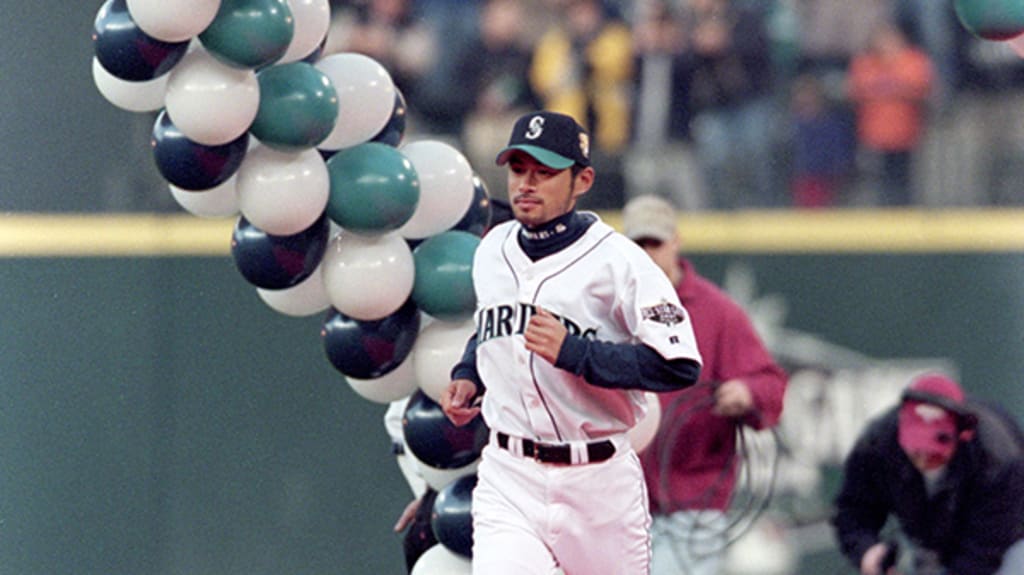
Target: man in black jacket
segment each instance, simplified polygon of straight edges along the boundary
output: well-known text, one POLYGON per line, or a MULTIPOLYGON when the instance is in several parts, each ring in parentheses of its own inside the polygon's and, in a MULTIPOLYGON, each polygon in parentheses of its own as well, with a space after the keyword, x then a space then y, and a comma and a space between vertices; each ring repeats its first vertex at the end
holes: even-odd
POLYGON ((862 433, 845 462, 843 482, 835 501, 836 511, 832 521, 841 550, 864 575, 900 573, 885 562, 895 549, 893 544, 881 540, 880 533, 890 515, 895 518, 912 549, 911 567, 915 575, 1007 575, 1024 573, 1024 435, 1012 418, 993 408, 966 401, 960 385, 942 374, 930 373, 915 378, 904 393, 900 403, 871 422, 862 433))

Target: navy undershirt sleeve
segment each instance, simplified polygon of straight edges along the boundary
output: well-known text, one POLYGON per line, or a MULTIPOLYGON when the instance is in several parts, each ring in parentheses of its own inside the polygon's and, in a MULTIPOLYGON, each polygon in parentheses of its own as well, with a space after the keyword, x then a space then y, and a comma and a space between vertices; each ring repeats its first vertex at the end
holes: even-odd
POLYGON ((481 395, 485 392, 485 387, 477 371, 476 364, 476 359, 477 337, 475 331, 467 342, 463 355, 459 362, 452 368, 450 375, 452 380, 459 379, 467 379, 474 382, 477 388, 476 397, 481 395))
POLYGON ((655 350, 643 344, 614 343, 590 340, 568 334, 561 348, 555 366, 581 376, 590 384, 607 388, 640 389, 655 392, 673 391, 694 385, 700 373, 700 363, 686 357, 668 361, 655 350))

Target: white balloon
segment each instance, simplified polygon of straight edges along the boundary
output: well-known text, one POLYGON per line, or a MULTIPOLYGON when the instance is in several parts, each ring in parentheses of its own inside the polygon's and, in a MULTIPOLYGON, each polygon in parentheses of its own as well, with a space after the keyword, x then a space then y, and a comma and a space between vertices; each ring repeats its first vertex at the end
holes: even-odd
POLYGON ((394 107, 396 90, 390 74, 380 63, 368 56, 352 52, 329 54, 314 65, 329 78, 337 92, 339 113, 334 129, 317 147, 326 150, 337 150, 366 142, 378 134, 390 119, 394 107))
POLYGON ((117 107, 132 112, 146 112, 158 110, 164 106, 164 100, 168 79, 168 74, 164 74, 151 80, 134 82, 118 78, 105 69, 94 55, 92 65, 92 73, 95 85, 106 100, 117 107))
POLYGON ((422 239, 448 230, 458 222, 469 208, 474 196, 473 173, 471 165, 462 153, 449 144, 435 140, 422 140, 406 144, 399 149, 412 163, 420 182, 420 198, 413 216, 398 230, 405 238, 422 239))
POLYGON ((633 449, 638 453, 642 452, 651 442, 655 436, 660 424, 661 416, 661 405, 657 394, 650 392, 645 392, 645 396, 647 401, 647 410, 644 416, 627 432, 627 436, 633 449))
POLYGON ((346 376, 346 380, 354 391, 363 398, 376 403, 390 403, 409 396, 417 390, 417 382, 411 352, 395 369, 375 379, 359 379, 346 376))
POLYGON ((185 55, 169 74, 165 99, 167 112, 175 126, 190 140, 205 145, 221 145, 236 139, 247 131, 255 119, 259 106, 259 87, 257 78, 254 70, 232 68, 219 62, 204 49, 195 47, 185 55))
POLYGON ((330 241, 322 262, 325 286, 332 305, 340 312, 354 319, 367 321, 381 319, 397 311, 411 295, 415 271, 412 253, 404 239, 396 233, 392 233, 374 237, 361 236, 347 231, 343 231, 330 241))
POLYGON ((480 458, 462 467, 451 469, 445 469, 433 467, 416 458, 410 449, 406 446, 406 453, 414 463, 416 471, 430 487, 437 491, 441 491, 446 486, 452 482, 462 477, 476 473, 480 463, 480 458))
POLYGON ((237 189, 237 172, 227 180, 212 188, 200 191, 185 190, 169 183, 169 188, 173 197, 180 206, 191 214, 205 218, 225 218, 235 216, 239 213, 239 203, 237 189))
POLYGON ((410 575, 472 575, 472 565, 470 560, 455 553, 442 544, 438 543, 427 549, 416 561, 410 575))
POLYGON ((323 213, 329 198, 329 175, 326 164, 319 152, 312 148, 296 152, 285 152, 263 145, 257 145, 248 151, 238 170, 238 190, 240 211, 252 225, 269 234, 283 236, 296 234, 307 229, 317 221, 323 213))
POLYGON ((330 26, 331 18, 330 0, 287 0, 288 5, 292 12, 294 24, 294 32, 293 37, 285 53, 275 64, 281 64, 300 60, 313 53, 324 39, 330 26))
POLYGON ((285 315, 296 317, 306 317, 324 311, 331 306, 323 284, 322 269, 319 265, 309 277, 298 284, 288 288, 277 290, 257 288, 258 295, 269 307, 285 315))
POLYGON ((221 0, 127 0, 126 4, 129 14, 140 30, 152 37, 167 42, 178 42, 190 39, 204 31, 214 19, 220 7, 221 0))
POLYGON ((414 359, 416 378, 420 389, 435 402, 439 402, 441 394, 451 380, 450 371, 461 358, 467 342, 475 329, 473 317, 459 322, 435 320, 419 332, 411 353, 414 359))
POLYGON ((408 455, 409 449, 405 441, 402 421, 410 396, 405 396, 390 402, 384 416, 384 424, 391 441, 402 445, 402 451, 396 455, 396 461, 410 489, 414 498, 422 497, 426 490, 427 486, 426 482, 419 474, 416 461, 408 455))

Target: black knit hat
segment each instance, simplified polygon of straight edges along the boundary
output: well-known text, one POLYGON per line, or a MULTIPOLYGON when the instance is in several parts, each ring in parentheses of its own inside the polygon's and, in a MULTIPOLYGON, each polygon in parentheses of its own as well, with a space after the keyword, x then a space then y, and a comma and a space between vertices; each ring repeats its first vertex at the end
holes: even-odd
POLYGON ((590 166, 589 136, 584 128, 568 115, 547 111, 528 113, 517 120, 511 133, 508 145, 496 156, 496 163, 501 166, 507 162, 511 153, 516 150, 524 151, 546 166, 560 170, 568 168, 575 164, 585 167, 590 166))

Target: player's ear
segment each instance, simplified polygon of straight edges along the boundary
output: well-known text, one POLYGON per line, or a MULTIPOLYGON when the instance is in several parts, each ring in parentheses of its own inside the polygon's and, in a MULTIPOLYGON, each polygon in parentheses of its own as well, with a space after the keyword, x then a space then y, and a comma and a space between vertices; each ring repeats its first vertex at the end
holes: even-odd
POLYGON ((573 199, 577 199, 589 191, 593 185, 596 175, 593 167, 587 166, 574 175, 573 194, 573 199))

